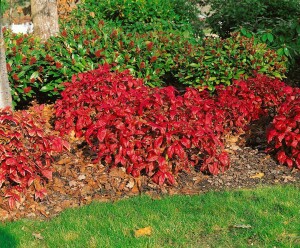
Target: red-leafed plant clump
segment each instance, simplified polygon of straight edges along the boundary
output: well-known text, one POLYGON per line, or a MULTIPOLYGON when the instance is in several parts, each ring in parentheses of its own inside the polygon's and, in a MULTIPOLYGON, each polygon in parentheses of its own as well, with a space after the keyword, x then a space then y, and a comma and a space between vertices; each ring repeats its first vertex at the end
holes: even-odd
POLYGON ((275 116, 267 134, 267 139, 272 149, 270 150, 275 150, 278 161, 282 164, 286 164, 290 167, 295 167, 300 169, 300 89, 296 88, 294 91, 294 94, 287 98, 286 102, 281 105, 276 116, 275 116))
POLYGON ((77 136, 85 136, 88 143, 98 154, 97 160, 112 166, 124 166, 127 172, 137 177, 142 173, 152 177, 153 181, 163 185, 165 181, 170 184, 174 183, 174 174, 181 170, 189 170, 190 166, 198 166, 203 171, 208 171, 215 174, 228 168, 229 163, 227 154, 223 150, 223 145, 218 134, 211 127, 214 120, 209 112, 209 105, 204 112, 201 106, 195 106, 193 100, 197 99, 202 95, 199 91, 190 89, 184 96, 178 95, 174 87, 158 88, 151 88, 143 85, 142 80, 133 78, 128 72, 112 73, 107 65, 91 72, 79 75, 79 80, 73 77, 73 83, 66 83, 66 89, 62 94, 62 99, 55 104, 57 118, 55 128, 63 134, 74 130, 77 136))
POLYGON ((72 82, 66 84, 66 88, 62 95, 62 99, 55 103, 56 114, 55 129, 66 135, 72 131, 79 137, 85 137, 86 141, 97 154, 96 162, 101 162, 111 166, 122 166, 135 177, 144 174, 152 177, 153 181, 161 184, 165 183, 174 184, 174 175, 180 170, 188 170, 193 166, 216 175, 229 167, 229 158, 223 147, 223 139, 226 133, 239 133, 253 121, 268 113, 268 108, 280 103, 289 96, 290 88, 282 86, 280 81, 273 80, 259 75, 254 79, 246 81, 236 81, 231 87, 218 86, 213 96, 207 91, 188 87, 182 96, 173 87, 157 88, 151 88, 144 85, 142 80, 133 78, 128 71, 122 72, 112 72, 107 64, 96 70, 74 76, 72 82), (270 99, 271 103, 266 103, 270 99))
MULTIPOLYGON (((56 153, 61 152, 64 148, 68 148, 68 145, 65 141, 58 137, 49 135, 43 130, 43 125, 46 123, 41 118, 37 118, 25 111, 21 111, 12 113, 9 109, 4 109, 0 111, 0 184, 1 190, 8 199, 10 208, 14 208, 21 200, 22 195, 30 185, 34 182, 37 187, 35 187, 35 199, 42 199, 46 194, 46 190, 41 186, 48 180, 52 180, 52 170, 51 166, 52 156, 56 153)), ((36 109, 37 113, 40 110, 36 109)))
MULTIPOLYGON (((283 82, 278 79, 269 77, 264 75, 259 74, 252 78, 247 79, 246 83, 249 90, 256 96, 261 98, 262 104, 261 108, 265 113, 270 112, 276 113, 281 104, 285 101, 287 97, 295 94, 295 90, 292 87, 288 86, 283 82)), ((237 83, 242 81, 236 81, 237 83)))

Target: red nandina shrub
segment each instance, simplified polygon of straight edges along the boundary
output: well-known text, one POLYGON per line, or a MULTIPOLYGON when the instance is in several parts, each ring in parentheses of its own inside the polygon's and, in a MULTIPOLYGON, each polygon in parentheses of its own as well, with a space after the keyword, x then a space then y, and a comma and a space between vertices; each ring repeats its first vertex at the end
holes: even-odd
POLYGON ((79 75, 79 80, 73 77, 73 83, 66 83, 66 89, 62 94, 62 99, 55 104, 57 120, 54 127, 63 134, 74 130, 77 136, 85 136, 88 143, 98 154, 97 160, 112 166, 122 166, 134 176, 138 176, 142 173, 149 175, 157 183, 162 184, 166 181, 170 184, 174 183, 174 174, 181 170, 188 170, 190 166, 199 166, 201 170, 215 174, 228 168, 229 164, 228 156, 223 150, 223 145, 220 139, 220 135, 211 128, 213 119, 209 111, 202 111, 201 107, 193 104, 203 93, 191 89, 183 96, 178 95, 174 87, 158 88, 151 88, 143 85, 143 81, 130 77, 129 72, 115 73, 110 72, 107 65, 96 70, 79 75))
MULTIPOLYGON (((179 95, 173 87, 159 88, 150 88, 144 85, 141 80, 133 78, 128 72, 116 73, 110 72, 109 66, 103 66, 96 70, 81 74, 70 83, 66 83, 66 89, 62 94, 62 99, 55 104, 56 116, 55 128, 65 135, 74 129, 76 136, 84 136, 87 142, 97 154, 96 162, 100 161, 112 166, 122 166, 135 177, 143 173, 152 177, 153 181, 162 184, 166 181, 170 184, 174 183, 174 174, 181 170, 187 170, 192 166, 199 166, 201 171, 207 171, 213 174, 223 171, 229 167, 228 155, 224 151, 222 141, 224 134, 231 132, 238 133, 249 125, 251 121, 256 120, 262 115, 268 113, 264 108, 278 104, 284 98, 277 100, 281 83, 259 76, 248 81, 236 81, 234 85, 226 87, 222 86, 217 87, 214 96, 205 90, 201 91, 194 88, 187 88, 185 94, 179 95), (275 99, 272 104, 267 103, 265 99, 275 99), (269 83, 270 89, 264 91, 269 83)), ((283 96, 288 96, 289 88, 283 89, 283 96)))
POLYGON ((217 88, 216 93, 216 97, 215 101, 218 106, 217 109, 223 110, 223 115, 216 114, 217 117, 223 116, 221 122, 226 133, 234 133, 238 134, 244 129, 253 121, 258 119, 264 113, 261 108, 262 103, 262 99, 258 96, 250 89, 249 90, 248 82, 238 81, 232 86, 227 87, 221 86, 217 88))
MULTIPOLYGON (((47 134, 42 130, 45 123, 41 118, 37 118, 25 111, 21 111, 12 113, 9 109, 0 110, 0 188, 9 199, 8 200, 10 208, 14 208, 21 200, 21 196, 32 183, 38 181, 37 185, 42 185, 48 180, 52 180, 52 170, 51 165, 52 155, 57 152, 61 152, 63 149, 68 147, 68 145, 65 141, 58 137, 52 136, 47 134)), ((45 189, 39 187, 35 189, 35 199, 42 199, 47 193, 45 189)), ((38 109, 35 110, 38 114, 38 109)))
POLYGON ((288 98, 285 103, 280 106, 278 113, 275 117, 267 133, 267 140, 271 147, 270 150, 275 150, 277 159, 278 159, 279 163, 288 165, 288 167, 296 167, 300 170, 300 89, 296 88, 293 95, 288 98))
MULTIPOLYGON (((256 77, 247 79, 246 83, 249 90, 256 96, 261 98, 262 102, 262 107, 261 105, 262 110, 266 113, 272 111, 276 113, 281 104, 284 102, 287 97, 294 94, 294 89, 278 79, 271 78, 267 76, 258 74, 256 77)), ((236 84, 243 81, 238 80, 234 83, 236 84)))

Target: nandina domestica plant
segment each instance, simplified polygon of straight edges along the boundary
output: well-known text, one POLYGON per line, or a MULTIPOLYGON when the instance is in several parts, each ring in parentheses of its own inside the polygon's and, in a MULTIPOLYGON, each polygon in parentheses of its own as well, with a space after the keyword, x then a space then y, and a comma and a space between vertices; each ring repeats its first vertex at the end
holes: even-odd
POLYGON ((228 155, 224 151, 220 135, 211 128, 212 117, 209 111, 201 111, 201 107, 195 108, 194 104, 189 104, 194 93, 196 98, 202 94, 198 91, 190 89, 185 95, 179 96, 174 87, 158 88, 152 88, 145 86, 141 80, 133 78, 128 71, 115 73, 111 72, 109 66, 104 66, 96 70, 85 73, 73 78, 73 82, 66 84, 66 89, 62 94, 62 99, 56 102, 56 119, 55 128, 63 134, 74 130, 77 136, 85 136, 87 142, 97 153, 97 158, 95 162, 100 161, 110 166, 124 166, 127 172, 137 177, 142 173, 152 177, 153 181, 163 185, 165 181, 170 184, 174 184, 174 174, 181 170, 189 170, 190 166, 199 166, 201 170, 215 174, 228 168, 229 164, 228 155))
POLYGON ((275 116, 267 134, 267 139, 270 144, 269 150, 275 151, 279 163, 283 164, 287 164, 288 167, 295 167, 300 169, 300 90, 298 87, 294 92, 295 94, 288 97, 286 101, 280 107, 276 116, 275 116))
POLYGON ((43 119, 37 117, 40 109, 35 109, 37 116, 34 116, 25 111, 20 111, 12 113, 10 109, 4 109, 0 111, 0 188, 4 195, 8 200, 10 208, 13 208, 20 203, 22 195, 34 181, 35 185, 35 199, 42 199, 47 193, 43 186, 47 181, 52 179, 52 170, 51 163, 53 154, 60 152, 69 146, 67 142, 60 138, 46 133, 43 129, 45 122, 43 119))
POLYGON ((257 120, 260 116, 268 113, 268 105, 264 99, 275 99, 271 106, 278 104, 289 95, 290 87, 278 87, 282 82, 260 76, 246 81, 236 81, 231 87, 217 86, 214 96, 204 89, 187 88, 185 93, 181 96, 173 87, 157 88, 151 88, 144 85, 142 80, 133 78, 128 71, 120 72, 112 72, 107 64, 96 70, 74 76, 72 82, 66 84, 66 89, 62 94, 62 99, 55 103, 56 115, 55 128, 65 135, 73 130, 78 137, 84 136, 88 144, 97 154, 96 162, 101 162, 111 166, 124 166, 127 172, 135 176, 146 174, 159 184, 166 182, 170 184, 174 183, 174 175, 180 170, 189 170, 192 166, 199 167, 201 171, 205 171, 215 174, 228 168, 229 164, 228 156, 223 147, 223 136, 228 133, 238 133, 249 125, 253 120, 257 120), (264 90, 268 84, 271 89, 264 94, 264 90), (280 99, 275 100, 279 95, 277 89, 282 91, 280 99))

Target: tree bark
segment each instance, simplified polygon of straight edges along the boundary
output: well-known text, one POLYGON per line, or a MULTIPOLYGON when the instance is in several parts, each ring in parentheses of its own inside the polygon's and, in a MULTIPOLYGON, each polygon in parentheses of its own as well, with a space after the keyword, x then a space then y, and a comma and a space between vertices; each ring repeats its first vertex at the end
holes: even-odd
POLYGON ((6 64, 5 45, 5 44, 2 31, 2 24, 0 24, 0 108, 10 107, 12 110, 12 99, 10 85, 9 85, 7 69, 6 64))
POLYGON ((44 41, 45 41, 51 36, 55 36, 59 31, 58 18, 57 5, 57 1, 55 0, 31 0, 31 13, 34 26, 34 34, 39 37, 44 41))

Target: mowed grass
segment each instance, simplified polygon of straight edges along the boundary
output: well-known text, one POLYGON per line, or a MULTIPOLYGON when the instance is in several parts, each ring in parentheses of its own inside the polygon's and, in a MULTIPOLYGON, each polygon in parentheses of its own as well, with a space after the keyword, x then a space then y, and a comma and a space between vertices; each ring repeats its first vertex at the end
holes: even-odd
POLYGON ((169 196, 154 200, 146 196, 136 197, 111 203, 96 203, 80 208, 67 210, 57 217, 49 221, 42 221, 22 220, 14 222, 8 222, 0 224, 0 247, 79 247, 225 247, 300 247, 300 188, 296 186, 274 186, 272 187, 261 187, 257 189, 222 192, 212 192, 195 196, 169 196), (135 237, 134 231, 145 227, 151 227, 152 231, 150 236, 135 237))

